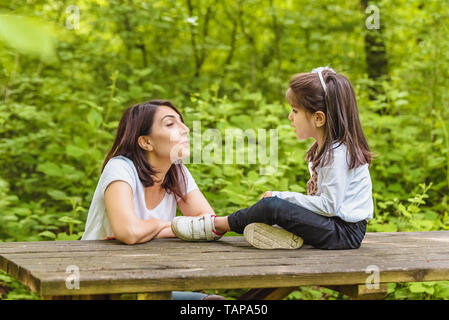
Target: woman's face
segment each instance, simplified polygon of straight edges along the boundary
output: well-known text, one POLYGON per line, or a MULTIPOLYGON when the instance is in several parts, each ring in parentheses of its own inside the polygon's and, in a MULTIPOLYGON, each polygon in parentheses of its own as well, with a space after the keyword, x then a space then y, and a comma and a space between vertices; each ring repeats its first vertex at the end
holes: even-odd
POLYGON ((167 106, 160 106, 156 111, 154 118, 154 120, 149 137, 151 142, 152 151, 159 159, 168 160, 172 163, 177 160, 191 156, 190 155, 190 147, 188 134, 190 130, 182 121, 180 115, 173 109, 167 106))

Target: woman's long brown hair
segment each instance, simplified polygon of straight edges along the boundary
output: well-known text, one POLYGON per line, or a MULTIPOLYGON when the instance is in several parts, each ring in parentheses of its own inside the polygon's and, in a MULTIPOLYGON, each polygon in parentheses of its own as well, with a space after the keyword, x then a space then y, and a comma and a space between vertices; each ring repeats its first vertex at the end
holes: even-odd
MULTIPOLYGON (((144 135, 150 135, 156 111, 159 106, 168 106, 181 116, 181 121, 183 121, 182 115, 170 101, 164 100, 151 100, 140 104, 136 104, 128 108, 123 114, 119 123, 116 135, 115 140, 103 163, 102 172, 106 165, 111 158, 121 155, 132 160, 137 171, 140 180, 145 188, 154 185, 154 176, 157 172, 152 168, 150 163, 148 163, 145 152, 138 144, 138 137, 144 135)), ((183 200, 183 190, 186 190, 186 179, 182 167, 182 163, 173 163, 168 171, 161 186, 169 193, 173 193, 183 200)))
POLYGON ((355 168, 366 163, 370 164, 372 159, 372 155, 362 129, 359 117, 357 104, 353 88, 348 80, 344 75, 332 72, 328 70, 323 70, 322 74, 326 87, 326 94, 321 84, 317 73, 302 73, 294 75, 290 81, 289 88, 286 93, 286 99, 293 107, 303 108, 311 114, 321 110, 326 115, 326 119, 324 127, 324 144, 320 151, 316 142, 311 146, 307 152, 307 160, 311 162, 314 170, 320 163, 322 167, 332 161, 333 152, 330 152, 334 143, 338 143, 337 147, 342 144, 345 144, 349 155, 348 169, 355 168))

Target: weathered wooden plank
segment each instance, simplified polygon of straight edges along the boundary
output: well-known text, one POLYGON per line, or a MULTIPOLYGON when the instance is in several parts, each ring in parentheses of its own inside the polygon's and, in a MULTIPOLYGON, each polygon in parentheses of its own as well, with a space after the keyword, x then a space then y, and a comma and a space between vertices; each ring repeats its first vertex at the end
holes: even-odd
MULTIPOLYGON (((114 240, 107 241, 103 240, 75 241, 49 241, 27 242, 8 242, 0 243, 0 254, 5 253, 34 252, 38 251, 42 252, 45 250, 49 252, 60 251, 88 251, 92 249, 112 251, 117 250, 146 250, 152 247, 159 247, 164 250, 168 247, 185 249, 186 245, 193 248, 202 247, 208 247, 218 245, 223 249, 223 244, 233 246, 241 246, 245 247, 249 245, 242 241, 241 237, 224 237, 218 241, 212 242, 185 242, 178 239, 155 239, 146 243, 129 246, 114 240)), ((427 244, 441 242, 449 244, 449 231, 431 231, 427 232, 411 232, 389 233, 367 233, 361 246, 372 242, 388 245, 392 247, 399 247, 405 245, 413 247, 420 246, 427 244)))
MULTIPOLYGON (((184 260, 178 261, 173 257, 164 257, 163 264, 157 262, 152 266, 153 261, 140 260, 135 257, 124 262, 119 260, 109 260, 110 264, 106 264, 107 260, 98 262, 95 257, 87 264, 78 258, 74 260, 68 260, 60 259, 61 264, 52 262, 48 259, 38 261, 14 259, 9 267, 5 267, 5 258, 1 261, 2 268, 11 274, 36 287, 37 279, 29 280, 29 273, 47 271, 47 272, 62 271, 69 265, 75 264, 83 271, 92 271, 104 269, 115 269, 126 270, 134 268, 141 269, 151 269, 155 270, 166 269, 178 269, 176 271, 195 268, 203 269, 207 264, 211 267, 215 266, 215 261, 218 260, 217 256, 207 256, 206 258, 199 256, 195 259, 195 255, 184 256, 184 260), (110 268, 111 263, 115 266, 110 268), (194 259, 189 261, 190 257, 194 259)), ((344 270, 347 266, 345 254, 335 257, 326 256, 326 253, 336 252, 334 251, 314 250, 307 252, 298 251, 292 258, 280 258, 279 256, 271 257, 274 261, 270 261, 265 255, 269 255, 274 251, 263 251, 257 250, 253 250, 254 257, 243 252, 244 260, 243 265, 241 259, 237 259, 236 255, 241 255, 241 253, 234 253, 231 260, 227 254, 222 255, 229 261, 218 261, 221 267, 237 267, 250 264, 254 266, 262 265, 267 266, 287 265, 294 264, 300 265, 304 264, 314 264, 321 263, 322 257, 335 266, 334 271, 344 270)), ((397 256, 385 254, 385 248, 382 255, 378 256, 370 251, 370 255, 363 260, 365 267, 372 264, 384 267, 384 260, 395 261, 411 259, 412 263, 412 270, 414 266, 413 260, 424 259, 428 262, 440 259, 447 259, 447 255, 445 256, 438 253, 430 256, 430 252, 420 253, 414 252, 410 253, 402 252, 397 256)), ((351 262, 355 259, 359 260, 363 255, 363 249, 343 251, 339 252, 350 254, 351 262)), ((292 250, 278 253, 287 256, 293 254, 292 250)), ((403 270, 408 269, 407 264, 410 261, 405 261, 402 265, 403 270)), ((369 251, 369 247, 364 249, 369 251)))
MULTIPOLYGON (((93 259, 89 261, 77 260, 66 260, 62 259, 59 261, 38 261, 26 259, 11 259, 15 263, 8 269, 13 269, 16 264, 28 267, 33 271, 40 270, 32 267, 47 266, 48 272, 57 271, 52 267, 60 267, 66 265, 76 264, 81 267, 86 266, 87 268, 94 267, 98 267, 102 269, 108 268, 108 262, 113 264, 115 259, 104 261, 93 259)), ((123 267, 120 263, 124 264, 128 263, 130 267, 141 267, 140 263, 144 263, 143 267, 147 266, 151 267, 153 264, 155 268, 163 268, 172 266, 177 267, 181 262, 183 266, 191 265, 196 266, 204 264, 213 264, 217 261, 210 261, 207 257, 199 258, 195 260, 186 260, 170 259, 154 261, 136 258, 127 260, 122 260, 118 259, 114 262, 118 263, 117 268, 123 267)), ((266 263, 270 265, 274 263, 269 258, 259 257, 247 257, 247 259, 234 259, 230 260, 222 262, 218 261, 217 263, 221 265, 225 264, 227 266, 238 265, 242 263, 246 265, 245 261, 249 261, 262 264, 266 263)), ((300 264, 314 262, 319 262, 316 258, 306 257, 299 257, 291 258, 288 257, 284 258, 277 258, 277 264, 285 265, 292 264, 300 264)), ((395 261, 410 260, 406 257, 397 254, 397 256, 381 257, 372 256, 356 260, 363 260, 366 265, 371 264, 379 263, 385 260, 395 261)), ((409 256, 409 258, 419 259, 423 259, 430 262, 436 260, 447 261, 447 255, 440 255, 437 253, 427 253, 427 255, 418 254, 409 256)), ((330 260, 328 256, 328 260, 334 263, 341 262, 346 266, 347 263, 344 257, 334 257, 330 260)))
MULTIPOLYGON (((16 277, 21 272, 25 274, 30 273, 45 273, 66 272, 68 267, 74 265, 82 272, 110 271, 121 272, 125 270, 131 271, 136 270, 145 270, 154 272, 162 270, 170 270, 177 272, 184 270, 193 270, 197 269, 202 270, 208 268, 229 268, 238 269, 239 267, 250 266, 257 267, 261 266, 284 267, 294 266, 301 267, 315 266, 319 270, 323 270, 320 259, 300 258, 256 259, 254 258, 250 259, 230 259, 226 261, 213 261, 205 259, 201 259, 190 261, 177 261, 179 260, 154 262, 141 260, 141 261, 132 260, 126 261, 84 261, 50 262, 46 263, 41 261, 23 262, 19 260, 10 261, 8 267, 3 270, 16 277)), ((443 265, 449 265, 449 260, 447 257, 443 258, 437 254, 422 256, 416 255, 408 258, 403 256, 392 257, 388 259, 372 257, 364 259, 360 259, 351 261, 351 265, 359 265, 365 268, 372 265, 378 266, 380 270, 394 266, 400 266, 402 270, 415 270, 418 263, 425 266, 429 267, 436 263, 443 265)), ((340 257, 327 260, 328 271, 332 271, 337 272, 346 270, 348 266, 348 261, 344 258, 340 257)))
MULTIPOLYGON (((75 265, 82 271, 121 270, 145 269, 150 270, 175 269, 198 268, 211 267, 234 268, 242 266, 262 266, 315 265, 321 263, 321 258, 304 256, 296 257, 282 257, 270 258, 260 254, 253 256, 243 256, 235 257, 234 255, 230 256, 211 257, 198 255, 196 259, 193 257, 184 258, 162 257, 156 260, 150 260, 145 257, 135 257, 129 258, 109 257, 102 259, 93 257, 89 259, 71 258, 64 258, 58 259, 54 258, 42 260, 26 259, 15 258, 10 260, 28 270, 35 272, 65 272, 68 266, 75 265)), ((387 265, 393 262, 397 263, 401 262, 404 269, 414 268, 415 263, 409 261, 426 261, 427 263, 437 261, 449 263, 449 254, 442 255, 437 252, 424 254, 416 253, 405 255, 375 256, 358 256, 353 259, 365 264, 366 267, 370 265, 387 265)), ((332 265, 335 271, 345 270, 348 263, 347 257, 342 256, 338 257, 327 257, 327 261, 332 265)), ((5 258, 9 258, 7 254, 5 258)))
MULTIPOLYGON (((136 279, 149 278, 157 278, 162 280, 168 277, 172 277, 176 275, 180 278, 188 277, 209 278, 207 277, 234 275, 260 275, 267 276, 286 275, 306 273, 313 273, 324 274, 340 272, 346 273, 359 272, 367 273, 367 265, 366 261, 358 261, 354 260, 350 264, 340 261, 337 265, 331 262, 324 264, 318 260, 316 264, 292 264, 264 265, 263 263, 255 268, 253 264, 237 265, 234 267, 224 267, 220 265, 204 265, 196 268, 182 267, 182 265, 172 267, 168 265, 159 269, 135 269, 87 271, 80 269, 80 274, 83 279, 90 280, 114 280, 122 278, 136 279)), ((393 270, 405 272, 406 271, 437 270, 449 270, 447 261, 432 260, 428 261, 423 259, 412 261, 383 261, 377 265, 381 274, 385 272, 393 270)), ((65 272, 33 272, 33 274, 42 276, 42 280, 61 279, 65 279, 67 275, 65 272)))
POLYGON ((396 255, 423 255, 436 252, 443 256, 447 255, 449 251, 449 246, 433 246, 419 249, 402 247, 390 248, 383 246, 380 248, 374 245, 367 245, 355 250, 326 250, 306 249, 302 248, 298 250, 260 250, 252 247, 240 248, 234 251, 220 250, 187 249, 185 250, 160 252, 159 250, 151 249, 144 251, 124 251, 117 252, 97 251, 75 252, 46 252, 6 254, 0 255, 0 266, 4 266, 5 260, 27 259, 45 261, 50 263, 52 260, 77 259, 81 260, 85 259, 94 260, 99 259, 107 261, 110 258, 115 260, 123 258, 132 260, 141 258, 156 261, 158 257, 167 260, 175 260, 180 258, 187 260, 201 258, 202 256, 208 259, 229 259, 229 254, 232 254, 233 259, 262 257, 276 259, 282 257, 300 257, 304 259, 311 258, 326 258, 351 257, 379 256, 390 258, 396 255))
MULTIPOLYGON (((80 269, 80 277, 84 287, 92 284, 99 286, 101 282, 112 283, 123 280, 131 282, 149 281, 155 286, 154 282, 161 282, 166 283, 171 280, 176 281, 181 285, 186 280, 195 279, 207 282, 213 286, 207 288, 219 288, 223 278, 232 278, 237 279, 259 277, 263 278, 265 285, 257 284, 249 287, 266 287, 268 283, 272 283, 272 279, 282 277, 286 282, 293 277, 301 277, 318 279, 320 283, 311 283, 316 285, 326 284, 330 275, 338 273, 331 263, 323 264, 317 263, 310 266, 298 265, 259 266, 255 268, 251 266, 229 268, 205 266, 201 268, 170 269, 162 270, 124 270, 110 271, 112 270, 84 272, 80 269)), ((404 268, 404 261, 383 263, 379 264, 381 282, 423 281, 444 280, 448 278, 448 262, 430 261, 413 261, 413 268, 408 269, 404 268), (390 278, 396 273, 397 278, 390 278), (387 275, 391 277, 386 279, 387 275)), ((368 276, 366 272, 367 263, 359 263, 355 261, 350 264, 342 264, 346 272, 342 273, 348 280, 355 276, 363 276, 363 284, 368 276)), ((67 273, 35 273, 34 275, 46 282, 59 282, 63 284, 67 273)), ((306 285, 299 283, 293 285, 306 285)), ((124 289, 123 284, 120 285, 124 289)))
POLYGON ((225 237, 218 241, 186 242, 176 238, 166 239, 154 239, 146 243, 131 245, 124 244, 117 240, 113 240, 59 241, 44 241, 22 242, 6 242, 0 243, 0 254, 5 253, 36 252, 44 252, 67 251, 88 251, 93 249, 98 250, 105 250, 109 251, 122 250, 147 250, 150 248, 161 248, 158 250, 166 250, 167 247, 185 249, 187 246, 193 248, 207 248, 211 246, 218 245, 222 247, 228 245, 232 248, 242 246, 247 247, 251 245, 241 241, 243 237, 225 237))
MULTIPOLYGON (((307 285, 319 285, 323 286, 334 285, 348 285, 356 283, 362 284, 366 282, 367 275, 364 271, 340 273, 300 273, 294 269, 291 274, 270 274, 266 268, 262 268, 268 273, 252 274, 248 272, 241 272, 232 274, 210 277, 199 277, 174 274, 170 277, 139 277, 124 279, 106 280, 81 280, 80 289, 76 290, 77 294, 88 294, 121 293, 141 291, 148 291, 194 290, 211 289, 255 288, 276 287, 287 287, 307 285)), ((447 280, 449 276, 448 269, 431 269, 427 270, 404 271, 398 270, 384 271, 381 276, 381 281, 385 283, 394 282, 429 281, 447 280)), ((75 290, 67 290, 64 283, 61 279, 42 281, 41 294, 74 294, 75 290)))
POLYGON ((288 287, 302 285, 340 285, 363 284, 367 278, 366 267, 371 264, 379 266, 381 282, 429 281, 449 279, 449 257, 448 252, 449 232, 440 232, 389 234, 367 234, 361 248, 356 250, 331 251, 314 249, 306 246, 298 250, 259 250, 250 246, 240 237, 225 238, 216 242, 184 242, 177 239, 157 239, 148 243, 135 246, 128 246, 112 241, 69 241, 62 244, 58 242, 43 242, 24 243, 10 247, 3 243, 0 247, 0 267, 31 287, 35 291, 45 295, 96 294, 106 294, 128 292, 142 292, 228 288, 245 288, 288 287), (80 290, 70 290, 65 287, 66 272, 64 266, 67 262, 80 267, 80 290), (14 248, 19 251, 8 251, 14 248))
POLYGON ((355 250, 325 250, 307 249, 303 248, 296 250, 262 250, 251 247, 243 248, 232 251, 216 249, 217 250, 203 250, 199 249, 193 250, 163 251, 155 250, 118 252, 96 251, 70 252, 44 252, 22 253, 4 253, 0 255, 12 259, 18 258, 23 259, 30 259, 75 258, 96 258, 101 259, 111 257, 124 257, 122 258, 146 257, 150 259, 154 259, 160 257, 175 259, 182 257, 187 259, 191 257, 191 254, 200 254, 218 258, 223 257, 229 258, 229 253, 236 257, 250 255, 255 256, 260 255, 271 258, 282 257, 297 257, 301 256, 308 257, 312 256, 317 257, 334 257, 345 256, 350 257, 355 256, 356 251, 358 256, 384 255, 386 256, 419 253, 425 254, 429 252, 439 252, 443 255, 449 253, 449 246, 435 246, 419 248, 408 248, 402 247, 398 248, 378 247, 370 245, 371 246, 365 246, 355 250))
MULTIPOLYGON (((297 257, 301 256, 306 257, 339 257, 341 256, 354 257, 354 250, 318 250, 305 247, 298 250, 261 250, 250 247, 240 248, 236 250, 229 250, 221 249, 219 246, 213 249, 195 248, 190 248, 186 243, 184 250, 158 250, 161 248, 150 248, 144 251, 140 250, 126 251, 115 251, 111 252, 105 251, 97 251, 61 252, 41 252, 19 253, 4 253, 0 255, 9 259, 21 258, 24 259, 49 259, 54 258, 58 259, 63 258, 72 258, 76 257, 76 259, 89 258, 107 259, 109 257, 139 257, 157 258, 162 256, 166 259, 175 259, 179 257, 195 259, 192 255, 206 255, 214 259, 228 259, 230 253, 237 259, 241 256, 251 255, 256 256, 262 252, 264 257, 272 258, 283 257, 297 257)), ((419 253, 439 252, 443 255, 449 253, 449 246, 445 245, 439 246, 432 246, 419 248, 409 247, 390 247, 371 245, 366 245, 356 250, 358 256, 365 256, 382 255, 387 256, 419 253)))

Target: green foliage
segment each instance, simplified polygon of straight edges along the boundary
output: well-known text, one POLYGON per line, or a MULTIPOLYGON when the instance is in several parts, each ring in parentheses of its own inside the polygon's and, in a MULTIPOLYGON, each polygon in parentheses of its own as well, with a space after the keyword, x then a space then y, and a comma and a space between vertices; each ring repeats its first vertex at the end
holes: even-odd
POLYGON ((317 286, 311 287, 307 286, 299 287, 299 290, 294 291, 287 296, 285 300, 347 300, 348 297, 330 289, 322 287, 317 286))
POLYGON ((28 17, 14 15, 0 14, 0 38, 2 39, 11 47, 18 50, 23 53, 40 57, 42 59, 49 59, 54 61, 55 57, 54 46, 54 40, 51 34, 49 27, 28 17))
POLYGON ((0 300, 39 300, 40 298, 38 295, 30 291, 27 287, 4 272, 0 270, 0 300), (2 288, 7 288, 7 290, 3 290, 6 292, 3 292, 2 288))
POLYGON ((391 300, 402 300, 406 299, 411 300, 429 300, 433 299, 448 300, 449 298, 449 281, 444 281, 434 282, 428 281, 430 282, 422 282, 404 283, 406 284, 398 283, 389 283, 388 294, 386 299, 391 300))
MULTIPOLYGON (((134 103, 155 98, 170 99, 178 106, 191 130, 194 121, 201 121, 201 130, 216 129, 224 137, 225 129, 278 129, 278 167, 271 175, 261 175, 259 164, 237 164, 193 163, 188 165, 200 188, 220 216, 252 204, 267 190, 288 190, 304 192, 309 173, 303 157, 311 141, 300 142, 296 140, 287 117, 289 110, 283 96, 291 74, 310 70, 321 65, 328 65, 348 76, 355 89, 364 130, 371 148, 377 155, 371 166, 375 207, 374 219, 368 223, 368 232, 449 230, 448 196, 449 192, 449 113, 447 90, 449 83, 449 27, 444 1, 379 1, 382 35, 387 51, 389 78, 375 80, 368 78, 364 43, 366 14, 360 10, 360 1, 250 1, 206 0, 179 2, 173 0, 155 1, 75 0, 80 13, 79 28, 68 29, 67 22, 73 22, 65 1, 36 1, 15 0, 0 4, 0 179, 0 241, 76 240, 81 238, 89 207, 106 153, 112 144, 119 119, 125 108, 134 103), (382 88, 371 100, 370 87, 382 88)), ((447 282, 412 284, 390 284, 389 299, 448 299, 447 282)), ((340 299, 345 298, 316 287, 303 287, 290 295, 288 299, 340 299)), ((19 284, 4 276, 0 280, 10 288, 7 298, 26 298, 19 284)), ((221 291, 235 298, 243 292, 221 291)))

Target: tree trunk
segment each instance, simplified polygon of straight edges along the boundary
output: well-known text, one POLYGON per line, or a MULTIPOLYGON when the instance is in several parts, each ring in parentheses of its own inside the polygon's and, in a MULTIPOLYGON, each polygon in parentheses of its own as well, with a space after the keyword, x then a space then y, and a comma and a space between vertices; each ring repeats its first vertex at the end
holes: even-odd
MULTIPOLYGON (((381 85, 380 80, 389 78, 388 69, 388 60, 386 52, 385 42, 384 42, 382 29, 379 24, 379 29, 366 29, 364 37, 365 57, 368 76, 370 79, 374 80, 374 85, 370 86, 370 91, 369 96, 370 100, 375 100, 378 95, 384 93, 381 85)), ((361 5, 364 16, 368 5, 369 0, 361 0, 361 5)))

